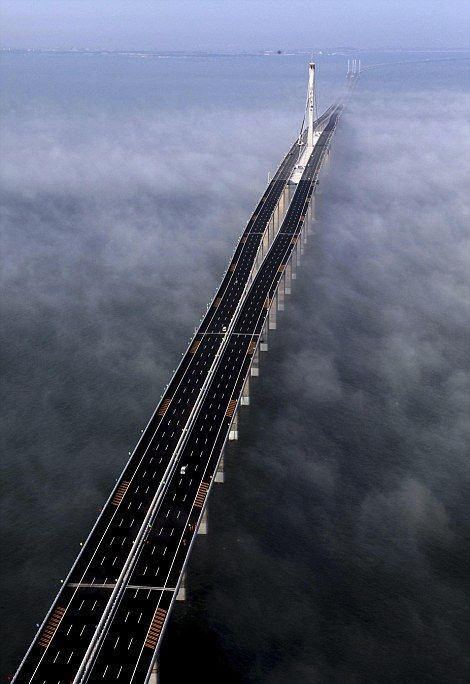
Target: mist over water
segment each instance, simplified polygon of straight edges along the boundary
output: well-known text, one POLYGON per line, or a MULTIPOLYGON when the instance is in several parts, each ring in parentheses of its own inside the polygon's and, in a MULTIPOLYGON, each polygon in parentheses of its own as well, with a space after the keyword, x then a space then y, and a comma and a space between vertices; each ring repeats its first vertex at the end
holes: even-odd
MULTIPOLYGON (((188 572, 189 602, 177 606, 162 648, 162 677, 202 677, 207 670, 227 682, 465 682, 468 677, 469 574, 470 258, 469 223, 470 140, 468 67, 464 61, 388 68, 364 74, 336 136, 328 175, 321 179, 316 232, 310 237, 297 280, 261 363, 261 378, 253 380, 251 407, 241 410, 240 441, 226 450, 226 483, 215 488, 209 502, 209 536, 198 538, 188 572)), ((224 270, 236 240, 274 168, 299 130, 307 72, 302 58, 231 57, 153 60, 120 57, 15 55, 3 59, 2 145, 3 441, 2 675, 14 670, 79 549, 181 355, 224 270)), ((340 57, 321 60, 317 69, 320 107, 326 107, 341 89, 345 63, 340 57)))

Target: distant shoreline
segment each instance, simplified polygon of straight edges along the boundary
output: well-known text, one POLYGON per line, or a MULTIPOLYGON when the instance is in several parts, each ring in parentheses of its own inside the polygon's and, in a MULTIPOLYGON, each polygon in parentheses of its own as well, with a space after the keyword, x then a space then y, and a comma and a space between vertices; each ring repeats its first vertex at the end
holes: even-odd
POLYGON ((169 51, 145 50, 124 50, 73 48, 16 48, 0 47, 0 54, 72 54, 95 55, 111 55, 164 58, 177 57, 208 57, 213 56, 217 57, 228 56, 269 56, 278 57, 308 55, 312 55, 317 57, 358 54, 411 54, 460 54, 470 52, 470 46, 465 48, 410 48, 406 49, 376 48, 358 48, 346 47, 288 50, 276 50, 268 49, 264 50, 242 51, 169 51))

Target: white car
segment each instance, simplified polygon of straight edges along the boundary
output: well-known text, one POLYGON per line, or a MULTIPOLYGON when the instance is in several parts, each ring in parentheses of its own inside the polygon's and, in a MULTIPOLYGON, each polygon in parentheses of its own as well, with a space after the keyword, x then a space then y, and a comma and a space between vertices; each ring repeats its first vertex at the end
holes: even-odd
POLYGON ((184 466, 181 466, 180 470, 180 474, 184 475, 186 473, 187 465, 182 465, 184 466))

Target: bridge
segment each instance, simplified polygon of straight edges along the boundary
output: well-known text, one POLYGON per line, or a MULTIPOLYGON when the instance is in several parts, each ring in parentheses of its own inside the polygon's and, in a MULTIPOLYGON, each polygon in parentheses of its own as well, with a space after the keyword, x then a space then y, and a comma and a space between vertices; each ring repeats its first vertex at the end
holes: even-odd
POLYGON ((249 378, 258 374, 259 353, 267 349, 267 331, 275 326, 276 310, 283 307, 284 294, 289 291, 304 242, 316 183, 343 109, 359 75, 359 64, 355 59, 348 69, 345 94, 317 119, 315 115, 315 65, 310 63, 306 117, 307 123, 280 164, 239 239, 221 283, 203 319, 80 552, 12 681, 19 683, 120 682, 134 684, 156 680, 158 649, 175 600, 184 595, 184 572, 197 533, 205 530, 205 506, 220 469, 226 439, 238 439, 238 407, 249 402, 249 378))

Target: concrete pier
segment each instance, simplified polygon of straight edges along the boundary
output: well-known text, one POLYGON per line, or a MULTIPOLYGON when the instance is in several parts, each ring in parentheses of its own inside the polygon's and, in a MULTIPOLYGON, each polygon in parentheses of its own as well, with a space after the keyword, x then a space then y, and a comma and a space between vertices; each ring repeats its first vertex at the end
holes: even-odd
POLYGON ((292 280, 296 280, 297 276, 297 265, 296 248, 294 248, 293 252, 290 259, 291 274, 292 280))
POLYGON ((186 571, 184 571, 181 577, 181 579, 176 597, 176 601, 185 601, 186 599, 186 571))
POLYGON ((238 409, 237 409, 233 417, 233 418, 229 433, 229 441, 238 440, 238 409))
POLYGON ((274 239, 275 233, 275 214, 273 214, 269 221, 268 226, 269 243, 270 245, 273 239, 274 239))
POLYGON ((159 667, 158 659, 156 658, 155 658, 149 680, 149 684, 160 684, 159 667))
POLYGON ((268 230, 264 232, 262 243, 261 253, 263 257, 265 256, 269 249, 270 243, 269 235, 269 231, 268 230))
POLYGON ((314 230, 314 224, 316 220, 315 215, 315 194, 312 194, 307 215, 308 222, 307 225, 307 229, 309 234, 313 234, 314 230))
POLYGON ((275 294, 269 310, 268 319, 268 326, 270 330, 274 330, 277 326, 276 313, 277 307, 276 296, 275 294))
POLYGON ((259 350, 260 352, 264 352, 268 351, 268 324, 267 320, 264 324, 260 339, 259 350))
POLYGON ((285 299, 284 272, 281 276, 278 286, 277 293, 277 310, 280 311, 284 311, 285 305, 284 303, 285 299))
POLYGON ((241 405, 249 405, 250 401, 249 386, 250 379, 249 381, 249 376, 247 376, 242 392, 240 402, 241 405))
POLYGON ((221 457, 215 477, 215 482, 218 483, 223 483, 224 481, 224 452, 223 452, 221 457))
POLYGON ((203 535, 207 535, 208 531, 208 512, 207 503, 204 509, 197 532, 197 534, 203 535))
POLYGON ((292 290, 291 291, 292 284, 291 286, 292 278, 292 264, 290 259, 286 266, 286 269, 284 275, 284 289, 285 295, 290 295, 292 290))
POLYGON ((253 377, 259 376, 259 347, 257 347, 253 355, 253 358, 250 370, 250 375, 253 377))

